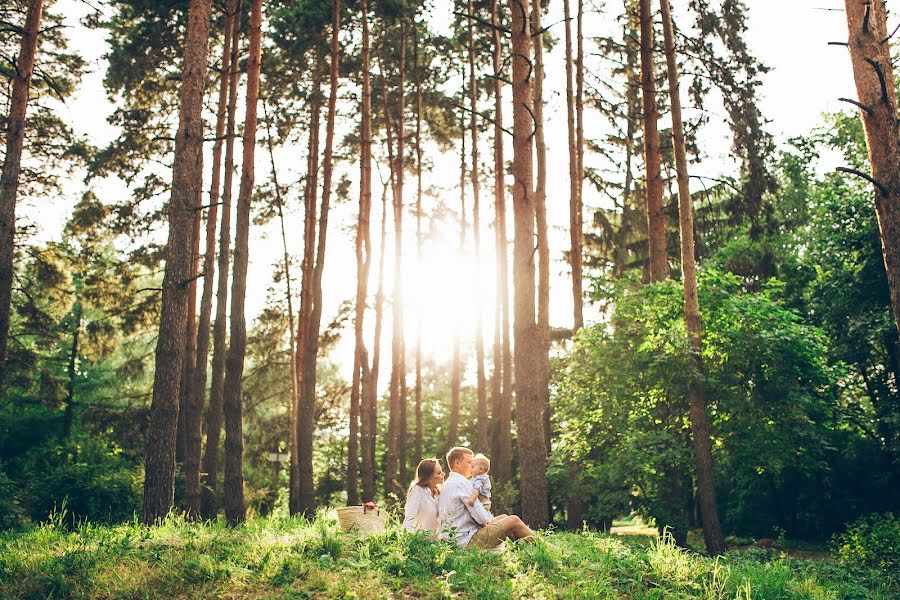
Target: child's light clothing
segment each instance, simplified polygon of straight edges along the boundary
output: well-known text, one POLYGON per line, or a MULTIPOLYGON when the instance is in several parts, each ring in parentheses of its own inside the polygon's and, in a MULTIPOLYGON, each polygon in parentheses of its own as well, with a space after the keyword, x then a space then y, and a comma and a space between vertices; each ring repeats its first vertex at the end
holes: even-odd
POLYGON ((479 492, 479 500, 488 511, 491 507, 491 493, 492 485, 488 474, 481 474, 473 476, 472 480, 472 487, 479 492))

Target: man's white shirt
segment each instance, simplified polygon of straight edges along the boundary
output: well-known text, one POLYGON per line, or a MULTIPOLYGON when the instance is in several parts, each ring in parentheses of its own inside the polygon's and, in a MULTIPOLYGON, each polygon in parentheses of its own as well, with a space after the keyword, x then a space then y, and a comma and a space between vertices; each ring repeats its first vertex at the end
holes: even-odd
POLYGON ((438 500, 438 509, 442 539, 454 541, 461 547, 466 546, 478 530, 489 522, 493 517, 480 502, 476 501, 473 506, 469 506, 466 501, 471 496, 474 489, 471 482, 458 473, 452 471, 442 487, 438 500))

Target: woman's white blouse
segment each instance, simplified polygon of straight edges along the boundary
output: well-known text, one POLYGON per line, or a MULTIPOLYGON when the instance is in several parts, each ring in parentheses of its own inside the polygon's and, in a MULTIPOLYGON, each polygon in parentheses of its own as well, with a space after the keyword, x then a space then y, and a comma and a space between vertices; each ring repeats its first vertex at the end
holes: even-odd
POLYGON ((439 529, 437 496, 432 496, 430 488, 414 485, 407 495, 403 525, 409 531, 427 530, 437 536, 439 529))

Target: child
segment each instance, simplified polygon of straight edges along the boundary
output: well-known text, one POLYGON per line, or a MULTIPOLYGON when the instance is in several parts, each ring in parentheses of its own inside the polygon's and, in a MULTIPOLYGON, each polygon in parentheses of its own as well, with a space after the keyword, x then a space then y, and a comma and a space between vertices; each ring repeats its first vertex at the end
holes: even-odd
POLYGON ((467 502, 469 506, 474 506, 475 502, 480 499, 485 509, 490 511, 491 505, 491 489, 492 485, 488 473, 490 469, 490 460, 484 455, 480 453, 473 456, 472 481, 474 490, 467 502))

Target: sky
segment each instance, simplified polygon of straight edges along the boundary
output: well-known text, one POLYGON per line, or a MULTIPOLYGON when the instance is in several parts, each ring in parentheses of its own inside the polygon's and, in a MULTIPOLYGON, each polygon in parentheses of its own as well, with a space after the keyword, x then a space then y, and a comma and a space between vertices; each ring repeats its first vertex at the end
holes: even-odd
MULTIPOLYGON (((751 52, 772 70, 764 75, 760 93, 761 111, 770 121, 768 129, 780 143, 820 126, 822 113, 846 108, 837 97, 856 97, 849 59, 845 48, 826 45, 830 41, 847 40, 846 23, 841 0, 746 0, 749 10, 747 39, 751 52)), ((405 270, 408 339, 413 339, 416 323, 422 322, 424 348, 440 360, 449 357, 453 329, 472 322, 479 306, 491 307, 494 298, 492 233, 487 222, 492 211, 489 184, 482 187, 484 265, 479 276, 471 251, 460 253, 456 225, 435 222, 423 265, 408 259, 405 270)), ((572 302, 567 268, 561 257, 568 243, 568 175, 562 42, 545 58, 547 101, 545 112, 549 163, 548 219, 550 227, 553 278, 551 288, 551 325, 571 326, 572 302)), ((115 137, 116 131, 105 120, 115 108, 103 89, 105 40, 101 32, 87 30, 78 23, 87 8, 80 0, 59 0, 57 9, 64 12, 74 48, 89 60, 91 72, 62 112, 77 130, 89 136, 94 144, 101 146, 115 137)), ((356 208, 352 202, 336 206, 332 215, 324 280, 324 324, 334 316, 340 303, 353 297, 355 286, 354 226, 356 208)), ((247 305, 247 320, 251 320, 263 309, 275 261, 281 258, 282 246, 275 222, 252 232, 247 305)), ((714 110, 709 125, 698 136, 704 159, 691 169, 693 175, 714 177, 734 171, 724 113, 714 110)), ((54 239, 83 188, 80 179, 70 182, 51 215, 39 202, 27 205, 23 211, 40 223, 39 238, 54 239)), ((437 158, 425 181, 432 194, 425 206, 439 199, 449 206, 458 206, 458 157, 437 158)), ((287 148, 276 154, 280 181, 295 180, 301 175, 292 165, 302 166, 302 150, 287 148)), ((286 214, 291 254, 301 254, 302 213, 297 207, 286 214)), ((609 32, 612 25, 609 13, 601 9, 586 16, 585 31, 588 36, 609 32)), ((353 329, 348 329, 334 356, 349 374, 353 329)), ((438 22, 450 23, 450 4, 436 0, 432 13, 438 22)), ((268 155, 259 148, 257 152, 257 183, 267 175, 268 155)), ((106 196, 128 193, 124 186, 112 180, 100 184, 106 196)), ((545 23, 556 23, 562 19, 561 1, 553 0, 545 23)), ((600 137, 599 125, 586 114, 586 137, 600 137)), ((602 200, 585 184, 585 206, 601 205, 602 200)), ((405 246, 412 251, 414 222, 410 218, 406 224, 405 246)), ((379 206, 381 186, 376 173, 372 205, 379 206)), ((378 209, 373 212, 373 243, 377 246, 378 209)), ((490 340, 492 315, 485 312, 486 336, 490 340)), ((344 112, 345 125, 349 127, 355 111, 344 112)), ((562 40, 563 25, 555 24, 552 31, 562 40)), ((685 2, 674 2, 676 21, 685 2)), ((482 141, 482 152, 490 153, 490 140, 482 141)), ((826 159, 819 169, 831 169, 836 165, 826 159)), ((613 13, 619 10, 620 2, 608 1, 613 13)), ((355 165, 344 165, 351 177, 356 173, 355 165)), ((889 11, 897 3, 888 1, 889 11)), ((889 26, 897 19, 890 15, 889 26)), ((406 189, 415 190, 414 181, 406 189)), ((381 164, 381 177, 387 177, 381 164)))

